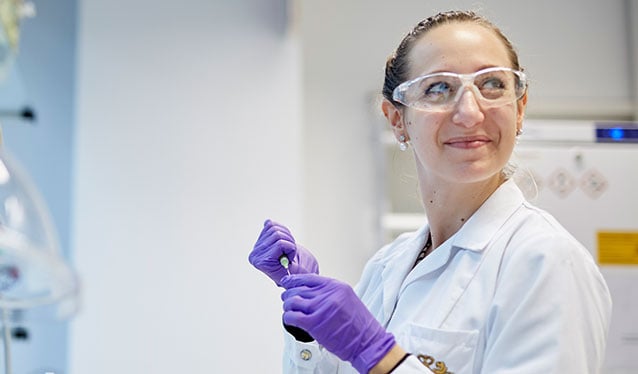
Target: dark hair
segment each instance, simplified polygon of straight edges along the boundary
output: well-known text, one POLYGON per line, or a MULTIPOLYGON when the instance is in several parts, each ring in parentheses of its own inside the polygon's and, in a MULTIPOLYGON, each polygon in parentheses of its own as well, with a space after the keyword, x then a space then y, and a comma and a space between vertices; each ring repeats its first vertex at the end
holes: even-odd
POLYGON ((513 69, 520 70, 518 56, 512 44, 499 28, 485 18, 471 11, 450 11, 437 14, 421 21, 405 36, 395 51, 388 59, 386 63, 385 76, 382 92, 384 97, 396 106, 402 105, 392 99, 393 90, 400 84, 408 80, 409 66, 408 54, 420 37, 432 29, 438 26, 455 22, 470 22, 483 26, 492 31, 501 39, 507 50, 513 69))

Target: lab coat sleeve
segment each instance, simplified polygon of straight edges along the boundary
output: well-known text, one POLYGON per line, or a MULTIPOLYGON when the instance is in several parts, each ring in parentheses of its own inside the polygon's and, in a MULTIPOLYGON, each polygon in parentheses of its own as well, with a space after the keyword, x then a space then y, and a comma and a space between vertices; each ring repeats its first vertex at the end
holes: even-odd
POLYGON ((505 373, 599 373, 603 362, 606 338, 611 312, 611 297, 597 266, 586 249, 569 236, 548 233, 518 240, 503 259, 493 303, 489 314, 484 337, 485 351, 481 367, 475 368, 474 372, 494 374, 505 373))

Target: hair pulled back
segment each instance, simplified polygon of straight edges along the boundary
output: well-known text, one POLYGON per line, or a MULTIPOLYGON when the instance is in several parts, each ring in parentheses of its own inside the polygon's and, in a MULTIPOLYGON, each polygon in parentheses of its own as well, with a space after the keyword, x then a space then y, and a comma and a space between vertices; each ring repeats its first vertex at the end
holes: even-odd
POLYGON ((405 36, 395 51, 387 60, 385 70, 385 77, 382 92, 384 97, 398 107, 402 105, 392 99, 393 90, 400 84, 409 79, 409 54, 416 42, 425 34, 429 31, 438 26, 455 22, 468 22, 477 24, 485 27, 494 32, 506 47, 513 69, 520 70, 518 56, 512 44, 499 28, 485 18, 471 11, 450 11, 439 13, 421 21, 405 36))

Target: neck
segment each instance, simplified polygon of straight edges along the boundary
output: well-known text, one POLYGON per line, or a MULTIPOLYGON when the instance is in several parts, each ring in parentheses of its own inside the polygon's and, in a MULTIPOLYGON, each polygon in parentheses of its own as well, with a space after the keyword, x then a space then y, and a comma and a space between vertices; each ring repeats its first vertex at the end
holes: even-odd
POLYGON ((489 197, 505 180, 502 176, 496 176, 485 181, 469 184, 440 182, 440 183, 420 181, 421 196, 430 227, 430 232, 432 240, 432 249, 436 248, 456 233, 489 197))

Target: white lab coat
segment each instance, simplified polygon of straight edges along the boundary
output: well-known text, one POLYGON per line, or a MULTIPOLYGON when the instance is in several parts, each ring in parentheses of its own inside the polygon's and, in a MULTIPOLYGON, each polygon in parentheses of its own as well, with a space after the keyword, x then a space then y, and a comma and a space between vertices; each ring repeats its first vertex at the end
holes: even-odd
MULTIPOLYGON (((483 204, 458 232, 412 269, 417 254, 422 249, 429 230, 427 225, 416 232, 404 234, 375 254, 367 263, 356 291, 371 312, 395 337, 398 344, 413 355, 395 370, 393 374, 432 373, 416 359, 416 355, 430 356, 430 368, 435 369, 437 361, 453 374, 476 373, 494 374, 507 373, 598 373, 603 363, 606 339, 611 313, 611 298, 606 284, 589 252, 580 244, 550 215, 526 202, 520 190, 513 181, 507 181, 483 204)), ((343 362, 315 342, 303 344, 285 333, 284 373, 357 373, 348 363, 343 362)))

